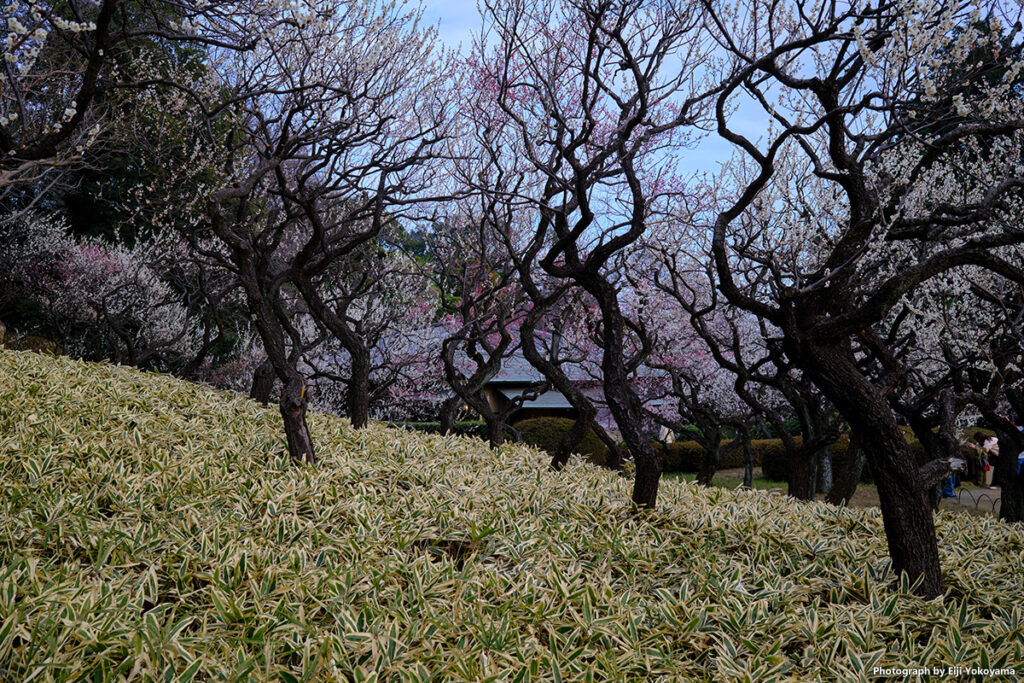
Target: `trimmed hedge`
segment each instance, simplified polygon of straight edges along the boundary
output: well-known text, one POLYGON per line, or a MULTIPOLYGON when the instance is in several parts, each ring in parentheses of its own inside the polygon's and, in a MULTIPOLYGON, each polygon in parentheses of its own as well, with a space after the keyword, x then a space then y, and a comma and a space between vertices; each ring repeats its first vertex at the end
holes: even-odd
MULTIPOLYGON (((527 419, 516 423, 512 426, 520 433, 523 443, 533 446, 553 456, 565 433, 571 429, 575 422, 569 418, 549 417, 527 419)), ((607 462, 608 450, 604 443, 600 440, 594 431, 590 430, 576 449, 578 453, 585 456, 594 464, 603 465, 607 462)))
POLYGON ((662 453, 664 460, 664 472, 679 472, 694 473, 698 471, 703 461, 704 455, 704 450, 696 441, 680 441, 664 445, 660 443, 653 443, 656 450, 662 453))
MULTIPOLYGON (((668 444, 667 449, 660 443, 655 443, 655 448, 664 454, 664 472, 674 472, 697 473, 702 465, 705 455, 704 449, 696 441, 688 440, 668 444)), ((725 453, 724 445, 730 442, 723 440, 723 455, 718 469, 727 469, 744 467, 744 450, 738 446, 729 453, 725 453)), ((779 440, 752 440, 753 459, 755 467, 761 464, 764 447, 779 440)))
MULTIPOLYGON (((477 437, 487 440, 487 434, 486 423, 483 421, 462 421, 453 423, 452 432, 454 435, 477 437)), ((397 427, 430 434, 441 434, 441 427, 440 422, 389 422, 387 426, 397 427)))
MULTIPOLYGON (((768 480, 777 481, 786 481, 788 477, 788 461, 782 439, 762 439, 752 442, 755 451, 761 455, 761 462, 762 476, 768 480)), ((802 437, 793 437, 798 443, 802 442, 802 437)))
POLYGON ((0 348, 5 348, 11 350, 29 351, 52 355, 56 355, 62 352, 60 347, 53 341, 43 337, 32 335, 21 335, 14 333, 7 333, 0 336, 0 348))
MULTIPOLYGON (((772 444, 765 448, 762 464, 762 476, 766 479, 773 481, 788 481, 789 471, 789 463, 784 446, 780 440, 771 440, 772 444)), ((843 434, 830 448, 833 472, 837 474, 845 469, 849 445, 849 435, 843 434)), ((869 465, 865 462, 860 479, 860 483, 873 483, 869 465)), ((920 443, 915 440, 908 439, 915 456, 920 460, 923 453, 923 448, 920 443)), ((802 441, 802 437, 794 437, 799 445, 802 441)))
MULTIPOLYGON (((789 463, 781 440, 765 440, 766 445, 755 449, 756 454, 759 449, 763 457, 761 464, 763 478, 774 481, 788 481, 789 463)), ((844 433, 830 448, 833 472, 837 474, 845 468, 850 435, 844 433)), ((923 444, 915 438, 911 428, 900 426, 918 466, 924 465, 928 459, 923 444)), ((873 483, 873 477, 869 464, 865 461, 860 478, 861 483, 873 483)), ((968 459, 973 456, 973 449, 966 444, 963 448, 963 457, 968 459)), ((801 437, 795 437, 798 445, 801 441, 801 437)))
MULTIPOLYGON (((753 454, 753 465, 762 467, 762 477, 774 481, 786 481, 788 477, 788 461, 781 439, 755 439, 750 442, 753 454)), ((676 472, 697 473, 702 464, 705 450, 695 441, 683 441, 669 444, 665 456, 665 472, 676 472)), ((845 461, 848 445, 848 436, 844 435, 831 448, 833 467, 836 471, 845 466, 845 461)), ((744 467, 744 453, 740 447, 723 457, 718 469, 729 469, 744 467)), ((868 484, 872 481, 870 471, 865 464, 860 481, 868 484)), ((910 446, 923 454, 923 448, 915 440, 910 446)), ((795 437, 798 444, 802 437, 795 437)), ((661 444, 657 444, 656 448, 662 449, 661 444)))

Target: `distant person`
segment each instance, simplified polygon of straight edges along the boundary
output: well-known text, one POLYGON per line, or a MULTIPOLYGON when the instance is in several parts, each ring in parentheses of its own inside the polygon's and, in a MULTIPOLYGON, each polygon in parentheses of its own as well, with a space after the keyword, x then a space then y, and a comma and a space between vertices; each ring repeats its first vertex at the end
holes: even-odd
MULTIPOLYGON (((1016 470, 1016 474, 1020 477, 1024 468, 1024 449, 1017 455, 1016 470)), ((1012 416, 1011 421, 1018 432, 1024 432, 1024 426, 1018 424, 1019 416, 1014 413, 1012 416)))
POLYGON ((987 437, 983 432, 977 431, 973 436, 969 444, 973 448, 973 452, 969 468, 971 480, 977 485, 982 486, 984 479, 983 465, 987 462, 987 452, 984 448, 984 442, 987 437))
POLYGON ((956 498, 955 489, 958 483, 955 473, 945 480, 942 490, 942 498, 956 498))
POLYGON ((958 475, 954 472, 942 483, 941 496, 944 498, 956 498, 955 490, 956 486, 960 483, 958 475))
POLYGON ((974 436, 975 442, 980 445, 979 480, 980 485, 993 489, 998 488, 992 485, 994 469, 994 459, 998 457, 999 453, 999 448, 998 439, 994 436, 989 436, 978 430, 974 436))

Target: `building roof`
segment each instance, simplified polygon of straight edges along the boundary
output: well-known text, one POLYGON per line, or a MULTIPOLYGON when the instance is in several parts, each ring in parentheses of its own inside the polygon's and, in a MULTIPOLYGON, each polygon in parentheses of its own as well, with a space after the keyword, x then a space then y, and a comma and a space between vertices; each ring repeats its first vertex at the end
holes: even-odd
MULTIPOLYGON (((520 384, 524 385, 545 382, 543 374, 529 363, 523 354, 521 349, 517 348, 511 355, 503 359, 501 369, 490 382, 496 384, 520 384)), ((594 377, 590 375, 582 364, 565 362, 561 366, 566 375, 571 381, 585 383, 594 381, 594 377)))
MULTIPOLYGON (((533 409, 572 409, 572 406, 563 394, 557 391, 549 391, 542 394, 535 399, 529 400, 523 402, 522 408, 533 409)), ((507 389, 499 388, 500 393, 510 400, 518 398, 521 394, 520 390, 514 389, 507 389)))

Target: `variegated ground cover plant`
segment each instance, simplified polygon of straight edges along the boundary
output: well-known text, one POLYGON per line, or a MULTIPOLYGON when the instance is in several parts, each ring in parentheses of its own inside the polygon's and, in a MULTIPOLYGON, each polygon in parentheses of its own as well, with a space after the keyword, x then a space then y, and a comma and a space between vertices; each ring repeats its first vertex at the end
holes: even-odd
POLYGON ((543 455, 513 444, 492 452, 479 440, 404 432, 377 426, 354 432, 345 421, 316 413, 311 422, 322 458, 315 467, 292 467, 276 413, 247 400, 155 374, 34 354, 2 351, 0 359, 0 674, 2 680, 631 680, 662 676, 669 680, 869 680, 875 667, 967 667, 1024 671, 1024 528, 985 518, 940 513, 937 523, 948 590, 942 598, 925 602, 890 574, 880 513, 807 504, 759 491, 728 491, 666 481, 658 511, 634 511, 627 479, 580 462, 552 474, 543 455))

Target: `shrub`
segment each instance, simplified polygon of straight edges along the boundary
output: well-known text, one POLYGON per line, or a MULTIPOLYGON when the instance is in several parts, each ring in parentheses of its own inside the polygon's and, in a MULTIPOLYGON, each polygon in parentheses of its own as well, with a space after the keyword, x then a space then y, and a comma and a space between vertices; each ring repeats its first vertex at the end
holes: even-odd
MULTIPOLYGON (((764 478, 773 481, 788 481, 789 464, 787 454, 781 439, 760 439, 752 441, 752 446, 755 452, 760 454, 762 474, 764 478)), ((802 442, 801 437, 794 437, 798 444, 802 442)))
MULTIPOLYGON (((723 453, 720 465, 720 469, 728 469, 745 467, 745 455, 742 447, 738 446, 727 453, 723 453)), ((755 467, 761 465, 763 457, 763 453, 754 445, 754 439, 751 444, 753 464, 755 467)))
MULTIPOLYGON (((794 416, 784 418, 784 426, 787 432, 794 436, 801 436, 802 430, 799 420, 794 416)), ((758 430, 766 435, 766 440, 777 439, 778 435, 776 429, 771 423, 766 421, 763 425, 764 430, 758 430)))
MULTIPOLYGON (((762 477, 772 481, 787 481, 789 476, 789 461, 783 444, 780 438, 760 441, 758 447, 762 454, 762 477)), ((830 447, 833 471, 837 475, 845 466, 849 443, 849 436, 844 434, 834 443, 830 447)), ((870 472, 866 462, 861 474, 860 482, 871 483, 870 472)), ((802 437, 795 437, 797 444, 802 443, 802 437)))
MULTIPOLYGON (((454 423, 452 427, 452 433, 459 436, 479 437, 486 440, 487 436, 486 422, 482 421, 460 421, 454 423)), ((397 421, 386 423, 390 426, 412 430, 429 434, 441 434, 441 427, 440 422, 408 422, 397 421)))
MULTIPOLYGON (((765 478, 774 481, 788 481, 789 463, 781 440, 761 440, 759 447, 763 454, 762 473, 765 478)), ((833 470, 836 476, 845 468, 849 444, 849 436, 844 434, 830 448, 833 470)), ((928 458, 923 444, 913 436, 913 432, 908 427, 901 427, 917 465, 922 466, 927 462, 928 458)), ((860 478, 861 483, 873 483, 873 476, 869 464, 865 461, 860 478)), ((962 452, 965 458, 972 457, 973 451, 969 445, 965 445, 962 452)), ((800 444, 800 437, 795 438, 800 444)))
MULTIPOLYGON (((564 434, 570 430, 574 424, 573 420, 567 418, 549 417, 525 419, 512 426, 520 433, 523 442, 544 451, 550 455, 554 455, 564 434)), ((594 464, 603 465, 607 462, 608 448, 591 429, 577 448, 577 452, 584 456, 594 464)))
POLYGON ((184 245, 165 239, 137 243, 130 248, 97 240, 81 240, 68 235, 61 220, 31 215, 23 220, 0 223, 0 290, 11 290, 16 298, 34 303, 20 307, 34 309, 44 332, 72 355, 166 368, 180 364, 197 350, 200 344, 199 321, 187 307, 181 293, 172 286, 167 273, 179 264, 184 245))
POLYGON ((696 441, 678 441, 667 445, 667 449, 662 443, 654 443, 655 448, 663 454, 664 460, 664 472, 678 472, 693 473, 698 472, 703 462, 704 450, 696 441))
MULTIPOLYGON (((840 476, 847 466, 849 451, 849 434, 843 434, 836 443, 831 446, 830 450, 832 458, 833 476, 836 477, 840 476)), ((873 479, 870 467, 865 459, 858 482, 868 484, 873 483, 873 479)), ((917 440, 912 440, 910 443, 912 449, 918 444, 917 440)))
POLYGON ((31 351, 40 353, 55 354, 60 354, 61 350, 56 343, 49 339, 34 335, 19 335, 11 333, 7 333, 4 337, 0 338, 0 347, 15 350, 31 351))
POLYGON ((700 429, 695 425, 689 424, 691 425, 683 425, 677 433, 675 434, 677 441, 689 441, 694 440, 695 436, 700 436, 700 429))
MULTIPOLYGON (((665 472, 678 472, 695 473, 699 471, 703 464, 705 456, 705 450, 695 441, 678 441, 668 445, 667 451, 660 442, 655 442, 655 447, 664 453, 665 472)), ((745 467, 743 448, 738 446, 727 453, 724 445, 729 441, 723 441, 721 460, 718 469, 727 469, 745 467)), ((754 466, 761 465, 762 452, 754 446, 753 451, 754 466)), ((756 442, 751 442, 753 447, 756 442)))

